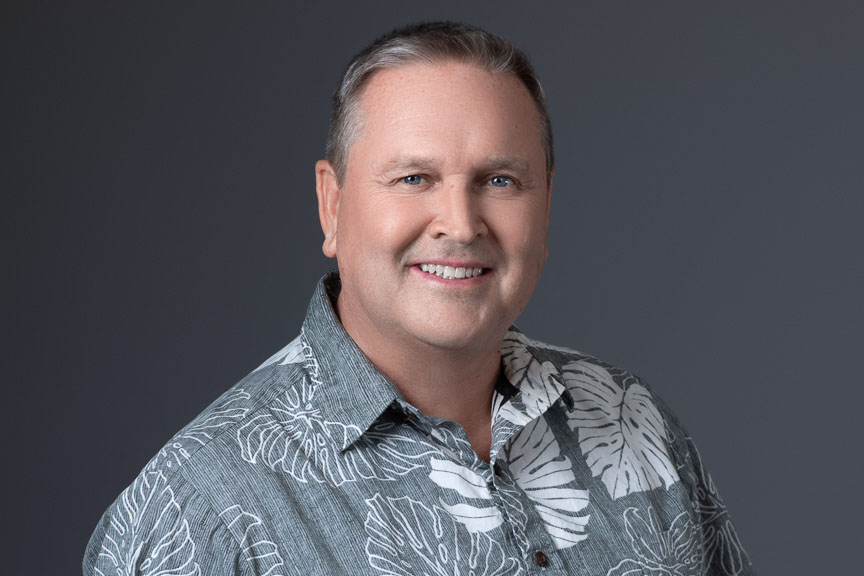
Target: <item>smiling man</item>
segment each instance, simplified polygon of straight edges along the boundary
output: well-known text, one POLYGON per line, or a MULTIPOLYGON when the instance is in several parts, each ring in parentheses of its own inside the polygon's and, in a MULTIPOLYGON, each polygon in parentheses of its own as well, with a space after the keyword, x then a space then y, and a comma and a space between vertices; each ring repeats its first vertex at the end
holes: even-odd
POLYGON ((380 71, 370 78, 358 100, 361 128, 351 143, 344 168, 322 160, 317 165, 319 202, 325 254, 338 260, 342 289, 336 304, 343 327, 374 365, 398 387, 407 401, 427 415, 461 423, 480 459, 489 460, 491 399, 501 362, 500 353, 502 338, 529 300, 538 281, 545 257, 551 183, 535 102, 518 77, 488 71, 472 63, 456 61, 418 62, 380 71))
POLYGON ((376 41, 352 60, 335 95, 327 157, 315 165, 324 254, 337 259, 339 271, 320 280, 299 336, 209 407, 165 446, 103 516, 84 558, 84 574, 593 574, 750 574, 750 564, 691 439, 657 396, 635 376, 581 353, 531 340, 511 326, 534 293, 545 258, 554 162, 549 118, 539 82, 526 57, 508 41, 470 26, 437 22, 400 29, 376 41))

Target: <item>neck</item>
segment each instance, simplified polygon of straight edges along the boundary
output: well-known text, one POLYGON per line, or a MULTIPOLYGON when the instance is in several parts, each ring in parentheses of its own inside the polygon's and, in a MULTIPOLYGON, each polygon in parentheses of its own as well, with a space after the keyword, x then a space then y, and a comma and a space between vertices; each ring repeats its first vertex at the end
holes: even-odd
POLYGON ((464 428, 474 450, 481 459, 488 462, 491 442, 491 405, 493 393, 500 369, 500 339, 485 346, 473 346, 469 349, 442 349, 421 343, 406 343, 404 339, 389 339, 379 333, 370 337, 362 328, 343 321, 343 326, 374 366, 393 382, 408 402, 427 416, 453 420, 464 428))
POLYGON ((383 355, 369 358, 400 390, 407 401, 419 409, 427 416, 450 419, 462 424, 469 432, 474 428, 471 424, 484 423, 488 424, 491 416, 491 400, 500 367, 500 347, 496 347, 481 356, 464 356, 447 352, 410 354, 383 355))

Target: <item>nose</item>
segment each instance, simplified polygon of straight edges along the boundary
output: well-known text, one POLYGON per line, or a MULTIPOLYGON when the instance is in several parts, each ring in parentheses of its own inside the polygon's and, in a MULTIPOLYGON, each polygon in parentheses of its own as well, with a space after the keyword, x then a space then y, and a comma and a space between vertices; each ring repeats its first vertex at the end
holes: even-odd
POLYGON ((462 244, 469 244, 488 233, 488 229, 480 211, 481 198, 469 183, 454 183, 444 187, 434 198, 435 217, 430 226, 429 233, 436 239, 445 237, 462 244))

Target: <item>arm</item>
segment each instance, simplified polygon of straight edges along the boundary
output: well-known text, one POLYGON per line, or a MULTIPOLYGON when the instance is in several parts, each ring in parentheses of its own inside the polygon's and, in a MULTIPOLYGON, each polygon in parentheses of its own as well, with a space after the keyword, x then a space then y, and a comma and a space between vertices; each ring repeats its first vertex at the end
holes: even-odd
POLYGON ((669 407, 655 394, 655 398, 666 422, 675 461, 681 481, 687 486, 694 515, 694 522, 700 528, 704 547, 703 569, 706 576, 741 576, 754 575, 755 571, 747 554, 740 541, 725 504, 721 498, 711 477, 692 438, 669 407))
POLYGON ((143 575, 154 576, 222 576, 241 574, 247 562, 241 562, 239 547, 224 523, 190 484, 177 474, 166 474, 166 470, 157 463, 157 456, 107 510, 94 531, 85 552, 82 571, 85 576, 143 575))

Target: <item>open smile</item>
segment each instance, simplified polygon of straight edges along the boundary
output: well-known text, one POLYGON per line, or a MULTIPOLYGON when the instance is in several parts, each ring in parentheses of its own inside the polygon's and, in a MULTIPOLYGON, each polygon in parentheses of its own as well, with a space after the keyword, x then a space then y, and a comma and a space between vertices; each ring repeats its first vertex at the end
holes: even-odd
POLYGON ((428 264, 424 263, 418 265, 419 269, 425 273, 446 279, 470 279, 484 274, 488 269, 478 267, 454 266, 435 264, 428 264))

